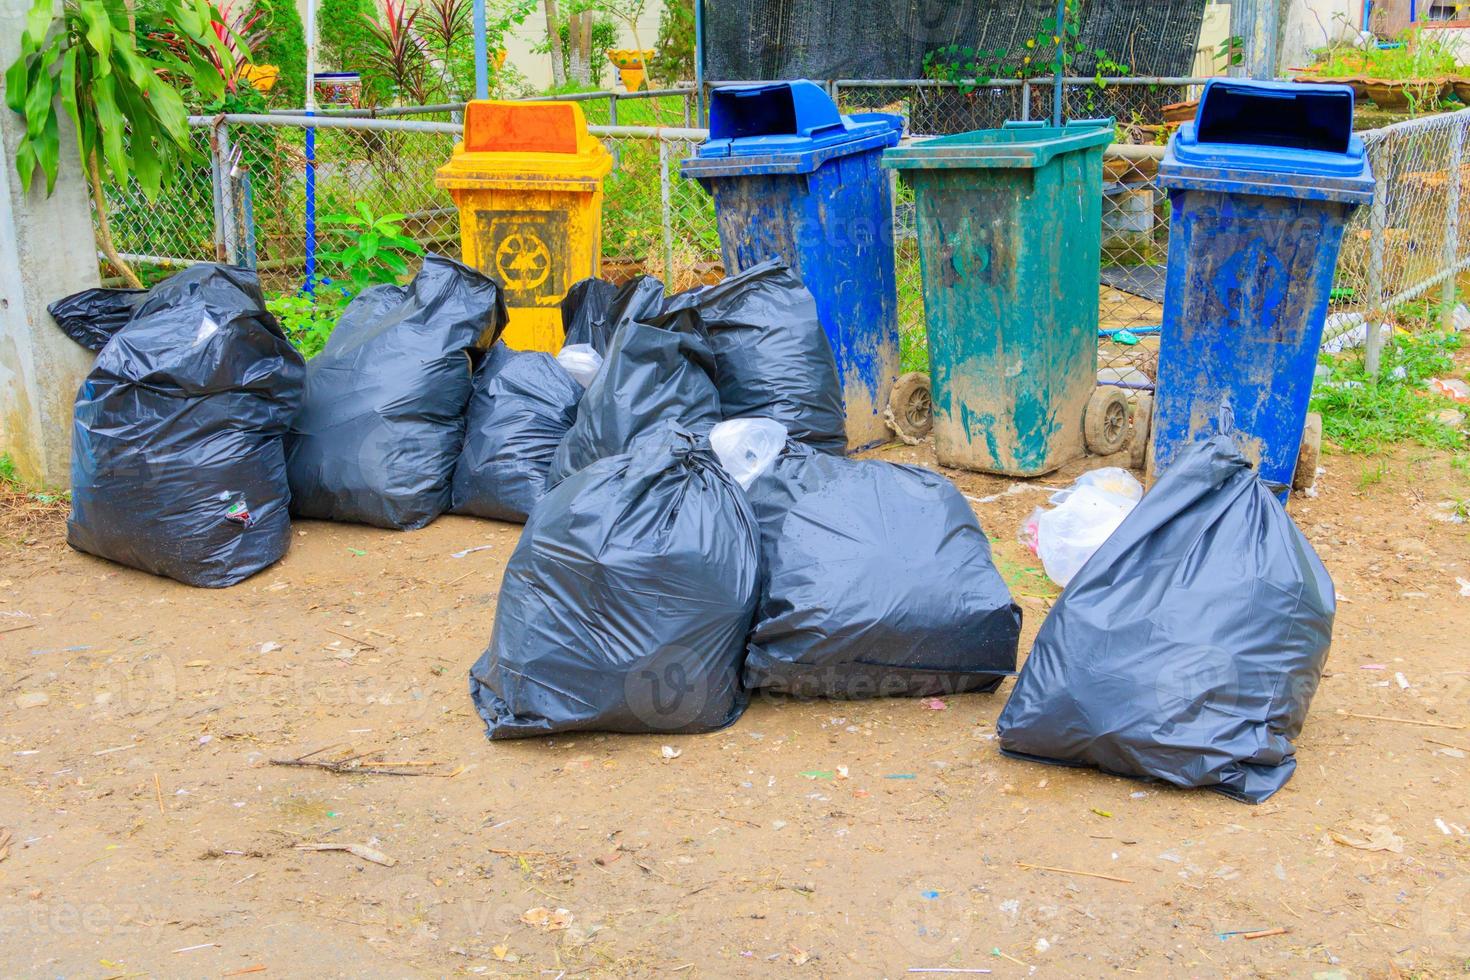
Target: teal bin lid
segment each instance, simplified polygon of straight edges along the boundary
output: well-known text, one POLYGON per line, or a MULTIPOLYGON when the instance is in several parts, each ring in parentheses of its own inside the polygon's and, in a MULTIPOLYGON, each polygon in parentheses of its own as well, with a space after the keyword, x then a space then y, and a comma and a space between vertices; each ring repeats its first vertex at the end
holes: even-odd
POLYGON ((949 136, 921 140, 885 151, 882 162, 885 167, 899 170, 942 169, 1018 169, 1043 167, 1059 156, 1068 153, 1104 147, 1114 141, 1113 119, 1078 121, 1058 128, 1035 123, 1007 124, 1004 128, 980 130, 949 136))

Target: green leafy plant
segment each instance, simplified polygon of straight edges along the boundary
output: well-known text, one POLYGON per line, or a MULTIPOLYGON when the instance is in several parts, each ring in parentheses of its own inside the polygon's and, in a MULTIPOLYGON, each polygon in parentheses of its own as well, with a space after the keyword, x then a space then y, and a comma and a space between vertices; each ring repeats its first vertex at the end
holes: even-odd
POLYGON ((340 292, 334 293, 329 290, 317 290, 315 294, 300 292, 269 297, 266 302, 267 309, 277 318, 287 337, 303 356, 309 358, 320 352, 332 334, 343 307, 340 292))
MULTIPOLYGON (((424 42, 432 62, 431 70, 439 88, 448 99, 456 99, 473 92, 473 47, 471 6, 469 0, 427 0, 418 10, 417 31, 424 42), (464 76, 464 55, 468 55, 468 80, 464 76)), ((487 45, 498 46, 498 39, 493 44, 487 35, 487 45)))
POLYGON ((1456 406, 1450 399, 1430 393, 1425 384, 1430 377, 1451 376, 1455 370, 1454 355, 1461 343, 1458 334, 1428 331, 1399 338, 1384 351, 1383 371, 1377 376, 1367 374, 1361 353, 1336 357, 1324 356, 1322 360, 1329 367, 1329 377, 1315 386, 1311 407, 1322 415, 1325 435, 1345 453, 1375 453, 1394 443, 1410 441, 1434 448, 1463 452, 1467 445, 1464 432, 1435 418, 1439 411, 1456 406))
POLYGON ((130 284, 139 285, 136 273, 117 255, 107 217, 104 175, 124 187, 132 176, 151 202, 181 171, 192 150, 181 87, 190 87, 212 100, 222 97, 236 66, 230 31, 206 0, 177 0, 164 10, 175 33, 188 40, 180 52, 171 47, 141 50, 121 6, 98 0, 66 0, 58 23, 49 0, 36 0, 28 15, 18 59, 6 70, 6 104, 26 118, 26 131, 17 147, 15 163, 23 188, 28 191, 37 171, 45 175, 48 195, 53 191, 60 164, 59 112, 65 111, 75 126, 81 156, 98 216, 98 242, 107 258, 130 284))
POLYGON ((1364 77, 1391 80, 1436 79, 1461 73, 1462 69, 1457 48, 1441 36, 1441 32, 1411 29, 1403 34, 1395 46, 1380 48, 1361 49, 1346 43, 1337 44, 1317 51, 1319 62, 1310 69, 1313 74, 1326 78, 1364 77))
POLYGON ((362 73, 362 102, 368 106, 380 104, 388 95, 388 81, 368 71, 378 44, 370 27, 378 22, 378 8, 373 0, 320 0, 318 11, 319 41, 322 65, 338 71, 356 71, 362 73))
POLYGON ((1022 47, 1014 51, 1003 49, 986 50, 956 45, 944 46, 926 55, 924 65, 925 76, 953 82, 967 94, 997 78, 1029 79, 1054 73, 1058 68, 1067 75, 1079 59, 1090 55, 1093 60, 1096 86, 1100 89, 1106 87, 1108 77, 1128 75, 1132 68, 1128 65, 1115 59, 1104 49, 1091 49, 1081 41, 1081 0, 1068 0, 1065 19, 1059 24, 1055 15, 1042 18, 1034 35, 1026 39, 1022 47))
POLYGON ((660 15, 657 39, 655 45, 656 53, 650 64, 653 75, 666 85, 671 86, 694 77, 695 59, 695 31, 694 0, 667 0, 660 15))
POLYGON ((363 66, 389 82, 396 97, 405 104, 426 104, 429 82, 429 66, 424 46, 414 30, 419 13, 417 9, 410 9, 407 0, 386 0, 383 21, 368 21, 367 27, 375 42, 366 52, 367 62, 363 66))
POLYGON ((275 65, 280 73, 270 93, 272 100, 293 107, 304 106, 305 64, 306 54, 304 28, 293 0, 255 0, 254 9, 261 14, 261 38, 251 49, 253 63, 275 65))
POLYGON ((1230 68, 1244 64, 1244 38, 1238 35, 1226 37, 1214 50, 1214 61, 1217 70, 1222 72, 1230 68))
POLYGON ((339 278, 347 280, 342 287, 353 295, 372 285, 396 282, 409 271, 406 255, 420 256, 424 254, 423 246, 402 231, 403 214, 374 215, 365 203, 357 202, 355 213, 327 215, 320 220, 322 239, 336 238, 347 243, 339 250, 323 250, 318 253, 320 263, 339 270, 339 278))

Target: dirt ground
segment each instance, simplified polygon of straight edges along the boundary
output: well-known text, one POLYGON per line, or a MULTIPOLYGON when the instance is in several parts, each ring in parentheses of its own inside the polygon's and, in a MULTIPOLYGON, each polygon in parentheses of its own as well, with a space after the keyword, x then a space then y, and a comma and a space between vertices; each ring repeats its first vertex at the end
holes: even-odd
MULTIPOLYGON (((1098 774, 1007 760, 997 752, 993 726, 1012 684, 993 695, 852 703, 758 700, 735 726, 713 735, 669 738, 586 735, 490 744, 466 694, 466 671, 489 639, 500 576, 520 528, 449 516, 414 534, 304 521, 285 562, 228 591, 196 590, 69 551, 54 520, 0 541, 0 788, 0 850, 0 972, 8 976, 617 976, 900 976, 920 967, 993 972, 993 976, 1452 977, 1470 972, 1470 607, 1456 578, 1470 579, 1470 535, 1442 504, 1470 494, 1442 455, 1403 449, 1388 464, 1328 455, 1318 494, 1291 509, 1332 570, 1341 600, 1329 668, 1298 746, 1300 768, 1288 787, 1262 807, 1098 774), (376 775, 270 764, 307 755, 418 775, 376 775), (367 852, 303 850, 300 844, 357 845, 367 852)), ((1044 498, 1040 485, 951 473, 974 504, 1026 614, 1024 652, 1055 593, 1014 538, 1020 519, 1044 498)), ((889 447, 877 456, 933 464, 927 448, 889 447)), ((1077 475, 1080 465, 1042 482, 1054 487, 1077 475)))

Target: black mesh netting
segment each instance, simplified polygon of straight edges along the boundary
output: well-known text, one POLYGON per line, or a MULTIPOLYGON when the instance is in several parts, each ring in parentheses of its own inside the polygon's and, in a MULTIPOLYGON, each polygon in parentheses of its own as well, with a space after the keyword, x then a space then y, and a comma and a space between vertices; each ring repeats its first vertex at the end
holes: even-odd
MULTIPOLYGON (((982 51, 1005 53, 1004 63, 1019 62, 1032 50, 1024 45, 1056 11, 1053 0, 718 0, 704 0, 706 76, 713 80, 922 78, 926 56, 950 45, 982 51)), ((1193 61, 1206 0, 1082 0, 1080 41, 1082 52, 1068 70, 1077 75, 1093 75, 1098 69, 1096 51, 1105 51, 1112 61, 1128 65, 1132 75, 1186 75, 1193 61)))

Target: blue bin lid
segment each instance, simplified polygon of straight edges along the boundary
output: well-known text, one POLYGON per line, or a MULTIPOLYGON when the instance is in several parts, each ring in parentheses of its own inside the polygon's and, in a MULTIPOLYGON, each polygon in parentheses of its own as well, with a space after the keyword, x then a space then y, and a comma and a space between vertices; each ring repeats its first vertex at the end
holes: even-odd
POLYGON ((1373 185, 1368 158, 1362 140, 1352 132, 1354 92, 1348 85, 1213 79, 1206 83, 1195 120, 1182 125, 1171 140, 1159 170, 1160 183, 1167 188, 1207 189, 1359 203, 1371 201, 1373 185))
POLYGON ((680 171, 687 177, 712 177, 780 173, 810 173, 832 158, 898 144, 903 130, 903 117, 884 113, 842 115, 823 88, 810 80, 719 87, 710 94, 710 138, 699 147, 695 157, 685 160, 680 171))

